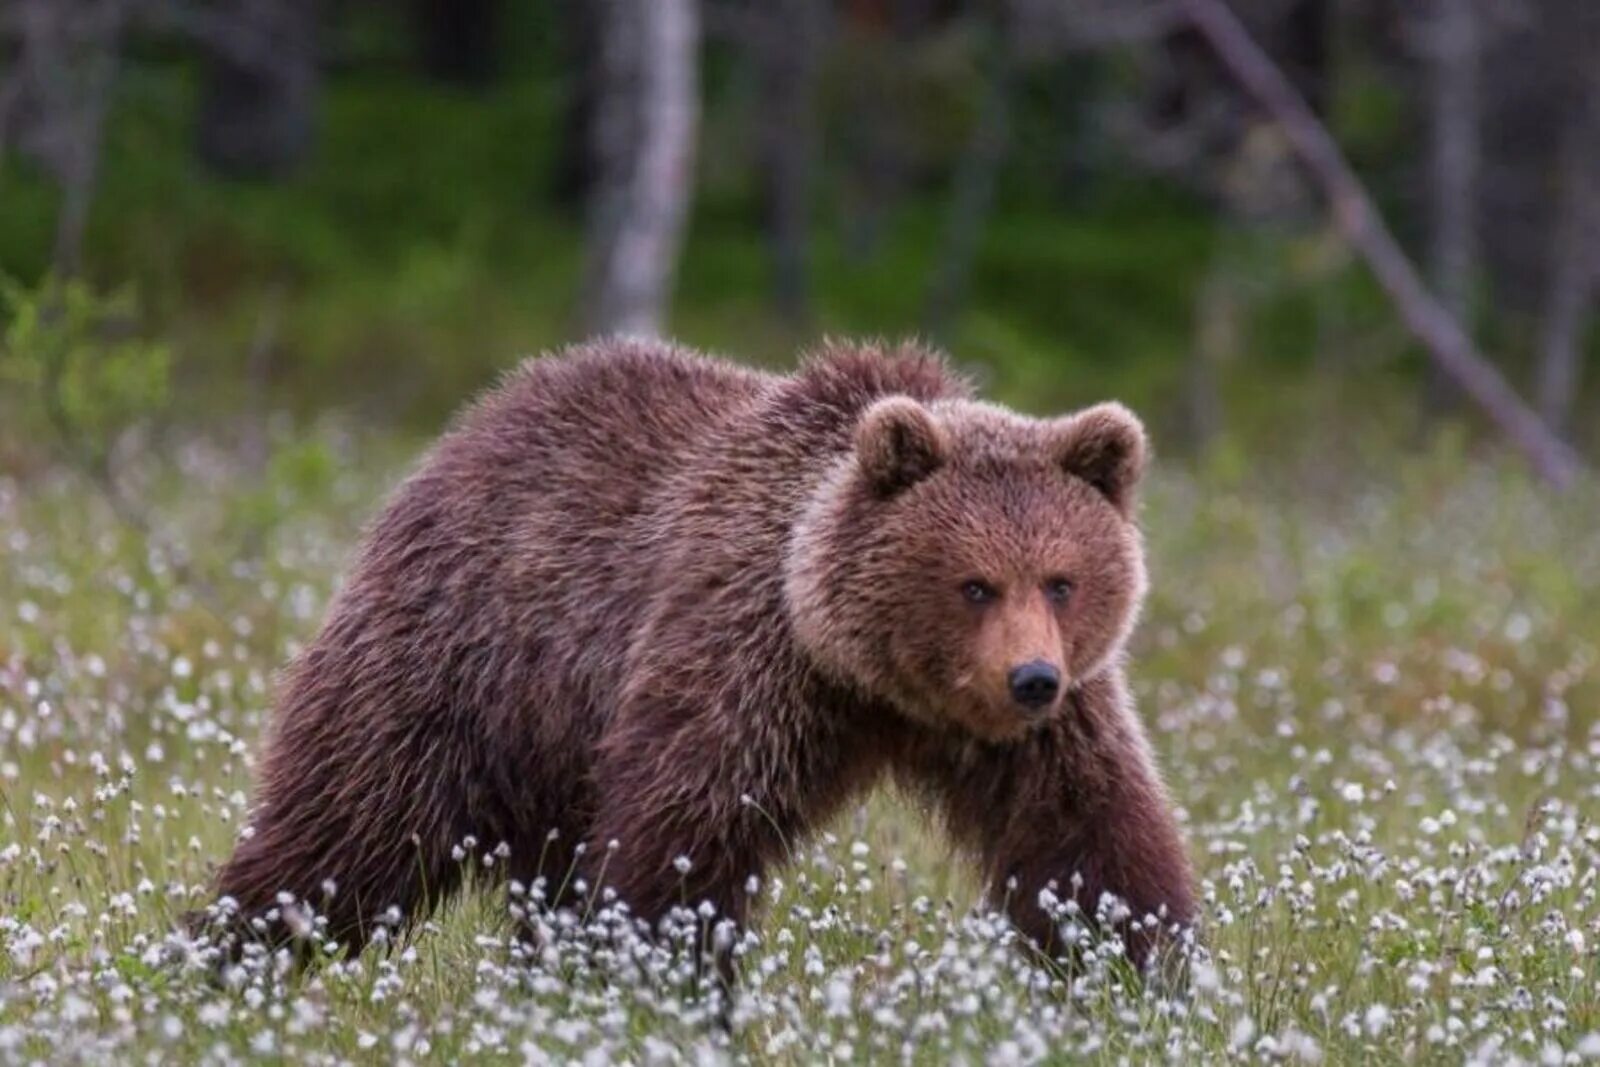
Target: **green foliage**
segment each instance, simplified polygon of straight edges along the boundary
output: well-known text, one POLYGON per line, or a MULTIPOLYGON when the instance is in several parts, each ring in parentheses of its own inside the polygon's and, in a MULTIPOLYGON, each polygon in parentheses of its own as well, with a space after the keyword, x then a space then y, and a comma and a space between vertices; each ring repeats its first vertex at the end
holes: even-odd
MULTIPOLYGON (((329 79, 316 153, 292 179, 267 184, 209 179, 191 163, 195 79, 182 66, 138 65, 119 95, 86 251, 94 276, 136 283, 153 333, 169 339, 184 411, 223 419, 260 405, 309 415, 336 406, 428 428, 517 359, 574 338, 582 245, 582 210, 553 199, 551 178, 561 144, 561 84, 542 70, 509 71, 505 82, 470 96, 375 72, 339 72, 329 79), (241 374, 250 353, 265 349, 264 374, 241 374)), ((1140 407, 1159 432, 1181 422, 1198 289, 1233 236, 1218 233, 1208 206, 1161 183, 1083 171, 1045 114, 1084 105, 1082 77, 1030 68, 1018 94, 1017 143, 972 269, 969 299, 940 339, 1003 400, 1039 412, 1114 395, 1140 407)), ((878 195, 873 239, 864 243, 847 99, 869 92, 849 79, 866 60, 844 47, 831 62, 810 249, 813 319, 798 331, 775 321, 769 299, 771 261, 761 221, 735 79, 710 104, 699 189, 678 277, 671 324, 681 340, 772 365, 792 363, 796 348, 827 333, 902 336, 922 330, 928 286, 943 250, 951 168, 968 139, 987 43, 953 32, 920 43, 914 65, 870 74, 901 88, 883 90, 881 106, 907 115, 895 179, 878 195)), ((1249 304, 1249 323, 1223 372, 1227 422, 1253 441, 1302 423, 1329 393, 1316 378, 1321 353, 1391 349, 1388 310, 1349 262, 1330 262, 1317 237, 1302 242, 1270 236, 1230 259, 1249 304), (1310 382, 1293 392, 1299 409, 1285 411, 1278 385, 1310 382)), ((0 212, 0 268, 36 280, 49 256, 49 187, 14 161, 0 163, 9 210, 0 212)), ((1355 409, 1376 392, 1408 390, 1416 361, 1367 360, 1355 409)), ((1101 79, 1111 68, 1094 62, 1079 73, 1101 79)))
POLYGON ((231 544, 254 547, 310 502, 326 500, 337 479, 339 460, 328 441, 316 435, 277 442, 259 479, 241 488, 229 516, 225 538, 231 544))
MULTIPOLYGON (((583 234, 581 205, 557 199, 554 177, 566 145, 556 17, 535 5, 507 20, 508 46, 519 58, 496 84, 468 93, 429 84, 399 68, 407 43, 392 16, 347 12, 348 41, 367 61, 338 66, 325 83, 316 150, 297 174, 275 182, 224 181, 205 174, 193 161, 196 72, 168 56, 138 56, 119 85, 85 252, 90 277, 101 290, 125 283, 140 294, 140 335, 162 338, 170 353, 172 405, 188 421, 231 422, 241 411, 288 410, 305 419, 334 407, 413 429, 436 429, 453 408, 520 358, 575 339, 583 234)), ((1209 202, 1121 160, 1095 105, 1107 94, 1138 94, 1148 76, 1125 54, 1023 62, 1017 76, 1012 145, 971 271, 967 298, 936 338, 1001 401, 1042 413, 1114 395, 1140 409, 1167 454, 1196 443, 1239 458, 1263 449, 1364 448, 1369 426, 1415 428, 1423 359, 1377 288, 1339 240, 1313 223, 1281 229, 1229 225, 1209 202), (1211 370, 1223 440, 1198 440, 1194 376, 1202 290, 1220 277, 1237 305, 1226 349, 1211 370)), ((679 340, 777 367, 825 334, 915 335, 926 328, 928 288, 944 249, 954 170, 971 137, 997 42, 959 19, 904 41, 836 40, 823 67, 809 257, 812 316, 799 327, 775 318, 770 297, 772 265, 756 175, 752 75, 734 49, 711 47, 697 189, 669 323, 679 340)), ((1391 73, 1357 56, 1340 63, 1329 121, 1402 226, 1411 204, 1383 187, 1410 134, 1391 73)), ((0 267, 33 291, 45 284, 56 194, 13 154, 0 159, 0 267)), ((1529 335, 1486 315, 1486 335, 1506 365, 1530 348, 1529 335)))
POLYGON ((76 458, 102 465, 121 432, 161 409, 168 399, 171 355, 168 345, 140 336, 139 304, 130 287, 104 294, 79 278, 60 281, 49 278, 33 288, 0 276, 0 307, 3 311, 4 330, 0 337, 0 381, 31 396, 33 403, 14 404, 14 417, 41 419, 76 458))

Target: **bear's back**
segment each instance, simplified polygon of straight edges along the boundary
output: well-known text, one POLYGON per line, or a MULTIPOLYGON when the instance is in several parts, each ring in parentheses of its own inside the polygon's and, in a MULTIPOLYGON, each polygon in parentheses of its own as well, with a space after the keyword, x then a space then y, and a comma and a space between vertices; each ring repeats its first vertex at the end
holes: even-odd
POLYGON ((570 503, 580 507, 610 503, 624 510, 689 458, 715 427, 734 417, 758 396, 767 377, 658 342, 613 340, 580 347, 558 356, 530 359, 513 371, 499 387, 470 408, 441 445, 436 459, 448 472, 479 483, 489 474, 497 492, 525 490, 541 494, 577 492, 570 503))
MULTIPOLYGON (((650 594, 658 490, 677 471, 697 460, 720 425, 739 418, 776 379, 688 353, 663 343, 614 339, 527 361, 464 413, 398 491, 372 529, 343 599, 361 601, 363 624, 406 631, 411 646, 438 655, 457 648, 497 660, 510 656, 564 692, 548 694, 556 706, 586 695, 600 699, 601 680, 624 653, 639 606, 650 594)), ((484 677, 475 704, 517 699, 484 677)), ((495 679, 517 687, 518 670, 495 679)))

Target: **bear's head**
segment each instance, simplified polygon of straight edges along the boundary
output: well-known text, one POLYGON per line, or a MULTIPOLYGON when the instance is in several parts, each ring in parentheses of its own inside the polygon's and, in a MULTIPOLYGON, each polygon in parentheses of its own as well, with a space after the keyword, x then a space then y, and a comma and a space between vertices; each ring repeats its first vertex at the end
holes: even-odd
POLYGON ((1147 450, 1142 426, 1132 412, 1113 402, 1053 420, 1029 419, 981 402, 948 399, 926 405, 903 395, 879 399, 860 415, 850 448, 812 495, 791 537, 785 575, 786 604, 799 642, 819 667, 928 725, 957 728, 990 742, 1016 738, 1063 709, 1066 693, 1115 661, 1134 623, 1145 589, 1145 566, 1133 510, 1147 450))

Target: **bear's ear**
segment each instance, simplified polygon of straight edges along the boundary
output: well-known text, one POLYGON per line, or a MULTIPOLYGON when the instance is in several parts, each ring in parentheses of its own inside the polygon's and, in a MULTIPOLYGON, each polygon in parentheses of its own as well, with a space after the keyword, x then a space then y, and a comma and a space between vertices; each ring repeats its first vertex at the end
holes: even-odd
POLYGON ((875 493, 882 497, 892 496, 932 474, 945 462, 948 452, 948 442, 944 431, 930 412, 915 400, 904 396, 889 396, 876 401, 862 415, 855 431, 854 442, 859 469, 875 493))
POLYGON ((1090 407, 1076 414, 1056 420, 1053 445, 1056 462, 1068 473, 1086 481, 1097 489, 1125 516, 1132 514, 1137 486, 1145 468, 1147 449, 1146 436, 1141 422, 1131 411, 1119 403, 1109 402, 1090 407))

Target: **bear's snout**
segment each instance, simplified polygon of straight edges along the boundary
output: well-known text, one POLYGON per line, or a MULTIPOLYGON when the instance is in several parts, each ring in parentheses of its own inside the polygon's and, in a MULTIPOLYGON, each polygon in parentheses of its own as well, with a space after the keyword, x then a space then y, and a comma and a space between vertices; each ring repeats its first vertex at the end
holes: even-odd
POLYGON ((1012 669, 1009 674, 1008 681, 1012 698, 1018 704, 1032 711, 1038 711, 1053 704, 1061 689, 1061 672, 1053 665, 1041 659, 1034 660, 1012 669))

